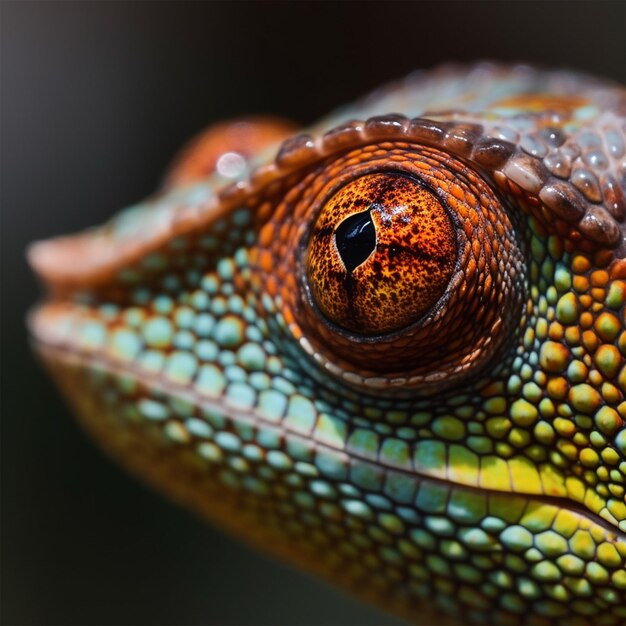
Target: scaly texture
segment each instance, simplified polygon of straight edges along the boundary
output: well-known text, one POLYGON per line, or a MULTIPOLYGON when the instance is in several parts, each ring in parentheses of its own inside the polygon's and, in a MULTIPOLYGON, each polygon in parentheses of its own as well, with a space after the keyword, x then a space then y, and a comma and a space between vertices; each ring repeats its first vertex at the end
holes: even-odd
POLYGON ((317 573, 414 622, 443 623, 620 624, 626 619, 626 400, 625 92, 622 88, 584 76, 519 67, 481 66, 421 72, 337 113, 276 149, 262 139, 284 134, 284 125, 254 135, 260 155, 251 159, 239 134, 236 148, 208 146, 180 161, 167 190, 90 233, 33 245, 30 261, 50 286, 51 298, 32 313, 30 323, 38 350, 86 426, 115 457, 175 499, 267 550, 317 573), (225 187, 228 167, 207 173, 226 152, 239 179, 225 187))

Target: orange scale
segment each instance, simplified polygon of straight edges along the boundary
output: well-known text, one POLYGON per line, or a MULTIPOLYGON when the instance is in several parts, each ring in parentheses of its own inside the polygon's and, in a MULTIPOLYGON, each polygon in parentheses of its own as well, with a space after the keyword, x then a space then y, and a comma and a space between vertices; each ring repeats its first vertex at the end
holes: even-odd
POLYGON ((493 251, 491 241, 489 237, 486 237, 482 243, 482 253, 487 257, 495 260, 493 256, 493 251))
POLYGON ((585 255, 581 254, 576 254, 572 260, 572 270, 575 272, 580 274, 588 272, 591 268, 591 262, 589 258, 585 255))
POLYGON ((266 287, 268 292, 271 296, 275 296, 278 295, 279 291, 278 284, 277 286, 276 279, 272 276, 271 275, 267 277, 266 287))
MULTIPOLYGON (((475 228, 479 227, 481 223, 481 217, 478 212, 474 209, 470 208, 467 214, 467 217, 471 223, 475 228)), ((477 234, 480 235, 480 233, 477 234)))
POLYGON ((283 241, 287 241, 289 238, 290 231, 292 226, 288 223, 283 223, 280 227, 277 234, 278 238, 283 241))
MULTIPOLYGON (((350 164, 346 162, 341 165, 341 167, 337 166, 332 166, 328 168, 327 173, 327 177, 331 179, 336 177, 339 172, 345 167, 346 167, 350 164)), ((317 183, 312 183, 315 184, 317 183)))
MULTIPOLYGON (((418 161, 418 162, 411 163, 413 167, 418 169, 420 170, 429 171, 433 168, 427 163, 418 161)), ((433 175, 438 176, 438 172, 433 175)))
POLYGON ((292 273, 289 273, 286 278, 285 283, 285 285, 287 290, 293 290, 297 289, 297 280, 296 276, 292 273))
POLYGON ((579 296, 579 300, 580 304, 583 308, 587 308, 587 309, 591 307, 593 303, 593 299, 590 293, 584 293, 580 295, 579 296))
POLYGON ((552 322, 549 326, 548 335, 551 340, 558 341, 562 339, 564 335, 564 329, 562 325, 558 322, 552 322))
POLYGON ((291 310, 289 309, 284 309, 283 311, 283 315, 285 322, 289 325, 294 324, 296 321, 291 310))
POLYGON ((591 303, 591 297, 586 293, 590 287, 589 282, 586 276, 577 275, 573 277, 572 284, 574 290, 581 294, 578 297, 583 306, 588 307, 591 303))
POLYGON ((335 169, 328 172, 329 176, 335 177, 340 174, 343 169, 356 166, 360 163, 362 159, 357 156, 352 156, 354 157, 348 159, 343 163, 341 167, 336 167, 335 169))
POLYGON ((449 193, 459 200, 467 202, 468 200, 464 191, 461 187, 455 184, 452 184, 449 189, 449 193))
POLYGON ((283 200, 280 206, 280 209, 276 216, 276 221, 283 221, 287 205, 295 203, 299 198, 301 194, 301 186, 297 186, 292 189, 288 191, 283 200))
POLYGON ((493 283, 492 280, 491 276, 488 275, 485 279, 485 281, 483 285, 483 292, 485 293, 492 292, 493 283))
POLYGON ((593 287, 602 287, 606 286, 609 281, 609 273, 605 270, 598 270, 591 273, 591 283, 593 287))
POLYGON ((304 336, 301 328, 296 324, 290 324, 290 331, 293 337, 296 341, 300 341, 300 339, 304 336))
MULTIPOLYGON (((612 280, 619 279, 626 279, 626 259, 620 259, 614 261, 610 268, 610 276, 612 280)), ((624 284, 622 289, 626 290, 626 284, 624 284)))
POLYGON ((593 353, 601 343, 600 340, 594 331, 589 330, 585 330, 582 334, 582 344, 588 352, 593 353))
POLYGON ((269 251, 263 250, 265 251, 260 252, 259 265, 260 269, 265 272, 269 274, 273 271, 274 262, 273 257, 269 251))
POLYGON ((258 237, 258 245, 264 248, 269 247, 274 238, 275 230, 273 222, 268 222, 260 231, 258 237))
POLYGON ((247 203, 251 206, 257 206, 255 213, 255 219, 258 223, 262 223, 267 222, 277 209, 276 205, 269 202, 265 202, 258 205, 254 205, 251 203, 247 203))

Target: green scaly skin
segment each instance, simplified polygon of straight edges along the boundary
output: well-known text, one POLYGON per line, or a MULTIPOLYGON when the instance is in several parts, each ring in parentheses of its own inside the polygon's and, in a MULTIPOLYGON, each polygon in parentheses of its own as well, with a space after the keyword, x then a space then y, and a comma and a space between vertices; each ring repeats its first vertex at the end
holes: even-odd
MULTIPOLYGON (((310 133, 314 137, 345 121, 398 111, 410 118, 427 111, 430 120, 481 125, 473 144, 489 137, 508 142, 525 160, 478 164, 461 141, 437 137, 430 143, 475 165, 509 209, 525 260, 516 285, 525 298, 515 325, 488 366, 448 386, 415 389, 401 381, 380 388, 347 373, 345 362, 333 359, 333 346, 312 347, 271 288, 272 273, 259 261, 263 226, 276 220, 278 202, 316 168, 351 149, 352 143, 312 158, 284 149, 274 170, 216 201, 213 193, 227 182, 217 173, 191 187, 175 189, 121 214, 105 227, 86 236, 35 245, 30 260, 52 286, 52 298, 32 313, 30 323, 38 350, 86 426, 117 459, 174 498, 264 549, 314 572, 415 623, 538 624, 620 624, 626 620, 626 506, 624 502, 626 435, 626 271, 623 240, 624 90, 585 77, 515 68, 480 66, 471 70, 447 69, 414 77, 318 124, 310 133), (569 201, 551 208, 547 188, 557 179, 571 190, 569 201), (537 92, 564 98, 560 106, 543 99, 521 103, 510 99, 537 92), (557 127, 566 141, 546 139, 541 149, 540 130, 557 127), (554 155, 574 165, 564 174, 554 155), (561 112, 545 118, 549 106, 561 112)), ((381 142, 376 133, 406 142, 407 123, 400 129, 376 130, 353 145, 381 142)))

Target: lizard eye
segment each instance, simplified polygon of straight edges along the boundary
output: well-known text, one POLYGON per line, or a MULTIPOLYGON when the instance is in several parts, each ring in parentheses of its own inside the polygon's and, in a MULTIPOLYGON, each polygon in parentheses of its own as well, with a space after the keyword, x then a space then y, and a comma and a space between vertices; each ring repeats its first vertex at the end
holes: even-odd
POLYGON ((444 293, 454 270, 457 254, 455 230, 447 210, 434 194, 415 179, 393 172, 366 175, 349 182, 326 201, 314 226, 307 252, 307 272, 313 300, 328 320, 340 327, 362 335, 380 335, 399 330, 420 319, 434 306, 444 293))
MULTIPOLYGON (((479 369, 494 358, 500 345, 522 313, 525 278, 521 243, 504 203, 477 170, 444 151, 414 144, 386 144, 361 148, 325 165, 307 181, 307 191, 300 199, 297 210, 308 217, 309 226, 300 242, 300 303, 293 302, 293 309, 310 342, 310 352, 330 369, 339 364, 342 374, 349 370, 351 380, 386 386, 393 380, 436 388, 432 381, 443 381, 444 386, 479 369)), ((287 302, 295 296, 285 293, 287 302)))

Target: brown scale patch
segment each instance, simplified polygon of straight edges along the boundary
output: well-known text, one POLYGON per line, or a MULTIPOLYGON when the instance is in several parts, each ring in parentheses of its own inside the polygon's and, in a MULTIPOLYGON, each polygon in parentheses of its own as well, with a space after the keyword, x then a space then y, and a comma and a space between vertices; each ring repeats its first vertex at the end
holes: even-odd
POLYGON ((307 254, 308 277, 314 299, 324 315, 339 326, 363 335, 380 335, 406 327, 427 313, 443 294, 453 273, 457 254, 454 226, 441 202, 422 185, 410 177, 390 171, 362 176, 346 184, 326 202, 314 227, 307 254), (347 229, 355 236, 348 238, 342 234, 349 224, 355 225, 347 229))

